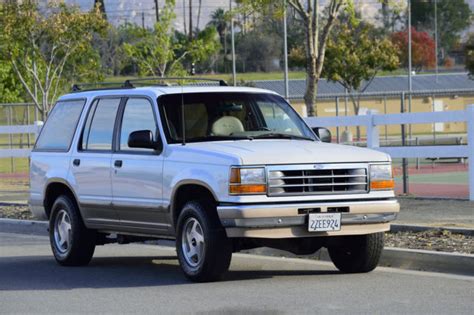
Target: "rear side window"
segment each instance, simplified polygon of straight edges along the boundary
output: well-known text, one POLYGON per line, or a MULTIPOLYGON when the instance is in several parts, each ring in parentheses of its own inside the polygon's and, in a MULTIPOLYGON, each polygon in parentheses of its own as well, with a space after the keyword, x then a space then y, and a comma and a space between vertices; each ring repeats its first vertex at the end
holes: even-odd
POLYGON ((106 99, 100 99, 94 103, 89 112, 85 127, 83 132, 81 150, 91 150, 108 151, 112 150, 112 144, 115 120, 121 99, 119 98, 108 98, 106 99))
POLYGON ((69 101, 61 101, 56 104, 50 114, 41 132, 36 144, 35 149, 39 150, 68 151, 72 141, 77 125, 79 119, 85 103, 85 100, 73 100, 69 101))

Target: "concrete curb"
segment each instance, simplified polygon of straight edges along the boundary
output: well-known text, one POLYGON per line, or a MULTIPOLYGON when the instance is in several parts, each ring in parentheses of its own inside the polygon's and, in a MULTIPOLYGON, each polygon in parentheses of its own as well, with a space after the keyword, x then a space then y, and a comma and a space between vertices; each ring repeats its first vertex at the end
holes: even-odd
MULTIPOLYGON (((474 276, 474 255, 454 253, 439 252, 423 250, 419 250, 396 248, 384 248, 379 266, 413 270, 417 270, 474 276)), ((0 232, 48 236, 48 221, 40 221, 9 219, 0 218, 0 232)), ((268 256, 287 257, 291 257, 295 258, 300 257, 324 261, 330 261, 329 254, 325 248, 319 250, 316 254, 307 256, 298 256, 284 251, 268 248, 259 248, 242 252, 268 256)), ((408 226, 402 225, 401 229, 413 228, 418 226, 408 226)), ((434 227, 426 227, 430 230, 434 227)), ((394 225, 398 228, 401 225, 394 225)), ((161 244, 165 246, 170 244, 161 244)))
POLYGON ((442 227, 444 226, 439 227, 422 225, 402 224, 391 224, 391 227, 390 232, 422 232, 430 230, 444 230, 457 234, 461 234, 469 236, 474 236, 474 229, 472 228, 468 228, 446 227, 442 227))
MULTIPOLYGON (((461 275, 474 276, 474 255, 454 253, 437 252, 433 251, 406 249, 385 247, 378 266, 383 267, 389 267, 410 270, 425 271, 454 274, 461 275)), ((323 261, 331 261, 327 249, 323 248, 313 255, 303 256, 298 256, 284 251, 268 248, 260 248, 249 250, 244 252, 261 255, 270 256, 313 259, 323 261)))
POLYGON ((48 234, 48 228, 49 222, 45 221, 24 220, 16 219, 0 218, 0 232, 9 233, 14 233, 34 235, 38 235, 47 236, 48 234))

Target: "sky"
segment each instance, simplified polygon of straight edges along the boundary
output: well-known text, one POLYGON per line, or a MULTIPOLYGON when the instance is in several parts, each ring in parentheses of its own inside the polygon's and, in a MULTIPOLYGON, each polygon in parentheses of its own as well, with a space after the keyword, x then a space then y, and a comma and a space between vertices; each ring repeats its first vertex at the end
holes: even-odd
MULTIPOLYGON (((106 12, 110 22, 115 25, 121 24, 127 22, 131 22, 142 25, 142 13, 144 18, 144 23, 146 27, 152 27, 156 20, 154 0, 105 0, 106 12)), ((212 12, 220 7, 228 9, 229 5, 229 1, 223 0, 202 0, 202 6, 201 17, 199 25, 201 28, 209 22, 209 18, 212 12)), ((183 13, 188 17, 188 0, 176 0, 175 14, 176 14, 175 28, 181 31, 183 30, 183 13), (187 3, 183 10, 183 2, 187 3)), ((93 6, 94 0, 65 0, 66 3, 79 5, 82 10, 88 10, 93 6)), ((196 25, 197 17, 198 0, 194 0, 193 17, 193 24, 196 25)), ((165 2, 164 0, 159 0, 159 6, 163 6, 165 2)))
MULTIPOLYGON (((106 11, 110 22, 115 25, 118 25, 127 22, 131 22, 142 26, 142 15, 145 27, 152 27, 156 20, 154 0, 105 0, 106 11)), ((218 8, 223 8, 227 10, 229 7, 229 0, 202 0, 202 7, 201 16, 199 24, 200 28, 206 25, 209 21, 211 13, 218 8)), ((369 20, 373 23, 377 23, 376 16, 379 12, 380 6, 379 0, 354 0, 356 7, 358 7, 362 13, 362 17, 369 20)), ((176 0, 175 14, 176 14, 175 28, 182 31, 184 26, 183 19, 185 13, 188 20, 188 4, 189 0, 176 0)), ((64 0, 66 3, 71 4, 79 5, 82 10, 89 10, 93 6, 94 0, 64 0)), ((193 24, 196 25, 197 19, 197 11, 199 0, 193 0, 194 5, 193 12, 193 24)), ((465 0, 470 6, 474 12, 474 0, 465 0)), ((163 6, 166 0, 158 0, 159 6, 163 6)), ((321 0, 319 5, 324 6, 328 0, 321 0)), ((402 3, 406 3, 406 0, 395 0, 402 3)), ((474 31, 474 26, 471 26, 470 31, 474 31)), ((52 0, 39 0, 43 2, 52 0)))

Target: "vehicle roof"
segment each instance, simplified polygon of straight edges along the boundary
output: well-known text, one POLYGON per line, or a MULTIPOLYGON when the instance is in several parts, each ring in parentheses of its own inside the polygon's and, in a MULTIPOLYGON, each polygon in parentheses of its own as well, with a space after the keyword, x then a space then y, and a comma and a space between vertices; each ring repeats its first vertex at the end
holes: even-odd
POLYGON ((152 98, 156 98, 162 95, 168 94, 214 92, 223 92, 260 93, 265 93, 277 95, 279 94, 270 90, 248 87, 218 86, 148 86, 146 87, 128 88, 106 89, 89 90, 74 92, 61 96, 59 100, 75 99, 80 98, 92 98, 100 96, 147 96, 152 98))

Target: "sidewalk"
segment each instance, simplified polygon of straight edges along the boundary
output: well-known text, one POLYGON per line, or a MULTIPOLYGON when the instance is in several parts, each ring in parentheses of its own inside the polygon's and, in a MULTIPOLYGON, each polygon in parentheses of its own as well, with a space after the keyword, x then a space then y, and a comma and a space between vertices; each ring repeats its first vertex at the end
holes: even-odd
POLYGON ((393 223, 398 224, 419 225, 439 227, 449 227, 470 228, 474 228, 474 202, 461 200, 443 199, 425 199, 409 197, 400 197, 398 198, 401 208, 398 217, 393 223))

